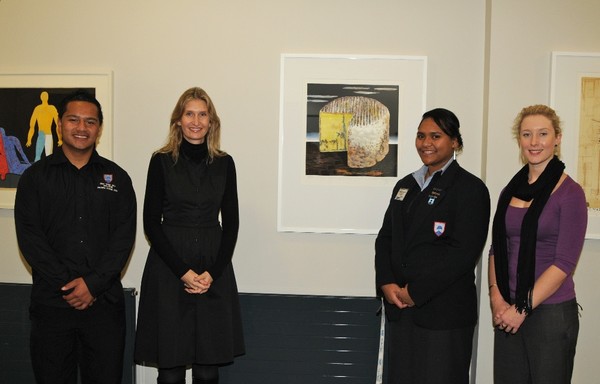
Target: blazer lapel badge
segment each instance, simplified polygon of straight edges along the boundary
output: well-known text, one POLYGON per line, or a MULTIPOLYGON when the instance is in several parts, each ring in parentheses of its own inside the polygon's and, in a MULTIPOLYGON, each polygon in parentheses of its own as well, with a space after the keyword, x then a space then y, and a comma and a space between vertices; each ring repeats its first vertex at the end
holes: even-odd
POLYGON ((440 236, 445 232, 445 228, 446 224, 445 222, 436 222, 438 221, 434 222, 434 226, 433 227, 435 235, 439 237, 440 236))

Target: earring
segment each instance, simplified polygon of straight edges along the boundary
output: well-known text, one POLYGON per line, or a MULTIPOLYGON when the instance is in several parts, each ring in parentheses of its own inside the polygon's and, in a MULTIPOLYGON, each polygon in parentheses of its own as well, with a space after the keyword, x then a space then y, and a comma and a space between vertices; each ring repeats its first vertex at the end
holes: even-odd
POLYGON ((456 160, 456 150, 454 150, 453 153, 453 160, 456 160))

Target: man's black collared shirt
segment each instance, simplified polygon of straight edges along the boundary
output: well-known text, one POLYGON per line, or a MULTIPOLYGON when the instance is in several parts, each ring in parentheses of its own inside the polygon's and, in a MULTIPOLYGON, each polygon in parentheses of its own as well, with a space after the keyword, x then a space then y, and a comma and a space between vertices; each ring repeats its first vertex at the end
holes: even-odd
POLYGON ((111 301, 122 301, 122 290, 120 275, 131 252, 135 238, 136 216, 136 200, 131 179, 123 169, 113 162, 100 156, 94 151, 88 163, 79 170, 71 164, 60 148, 51 155, 35 163, 23 173, 19 181, 15 203, 15 220, 18 243, 23 255, 32 268, 33 280, 32 301, 50 306, 69 307, 62 297, 61 287, 75 278, 82 277, 95 298, 103 297, 111 301))

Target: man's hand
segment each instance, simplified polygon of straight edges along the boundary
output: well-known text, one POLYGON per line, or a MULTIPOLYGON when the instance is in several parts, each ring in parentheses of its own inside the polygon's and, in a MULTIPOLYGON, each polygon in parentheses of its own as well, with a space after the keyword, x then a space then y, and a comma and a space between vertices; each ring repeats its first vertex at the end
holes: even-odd
POLYGON ((90 292, 83 278, 79 277, 71 281, 60 289, 67 294, 63 296, 64 300, 72 307, 79 310, 84 310, 91 306, 95 300, 95 299, 90 292))
POLYGON ((408 291, 408 285, 405 286, 400 288, 400 290, 398 293, 399 297, 402 302, 407 304, 410 307, 414 306, 415 304, 410 295, 408 291))

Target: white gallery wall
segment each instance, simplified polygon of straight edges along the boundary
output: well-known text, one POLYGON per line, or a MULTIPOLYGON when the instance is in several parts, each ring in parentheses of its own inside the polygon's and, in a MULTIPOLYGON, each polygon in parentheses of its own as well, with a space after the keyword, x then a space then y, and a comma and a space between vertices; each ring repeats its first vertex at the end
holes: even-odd
MULTIPOLYGON (((107 0, 100 2, 74 1, 0 0, 0 73, 81 73, 110 70, 113 76, 113 158, 131 174, 138 197, 139 219, 137 242, 123 280, 125 286, 138 288, 148 248, 140 221, 147 166, 151 153, 165 141, 171 111, 178 96, 190 86, 202 86, 212 96, 222 121, 222 147, 235 158, 238 173, 241 225, 234 261, 240 292, 374 296, 374 235, 285 233, 277 232, 280 58, 283 53, 427 56, 427 109, 445 106, 460 117, 465 149, 458 162, 487 182, 493 199, 519 166, 517 148, 510 135, 509 125, 521 106, 548 102, 551 50, 600 52, 600 25, 592 21, 600 12, 600 4, 593 1, 482 1, 478 0, 436 1, 383 0, 372 2, 353 0, 310 0, 299 2, 182 0, 167 2, 152 0, 107 0)), ((596 363, 600 334, 590 326, 600 320, 594 274, 599 268, 600 240, 589 240, 586 244, 576 279, 579 297, 584 307, 574 383, 586 383, 600 373, 596 363)), ((0 282, 30 282, 31 277, 17 247, 12 210, 0 210, 0 282)), ((487 300, 484 288, 477 352, 476 383, 491 383, 492 337, 487 300)), ((138 369, 139 383, 154 383, 154 370, 138 369)), ((414 161, 417 152, 411 151, 400 156, 414 161)), ((371 214, 383 218, 381 203, 371 214)), ((363 204, 370 204, 366 193, 363 204)), ((484 256, 482 268, 488 267, 484 256)))

